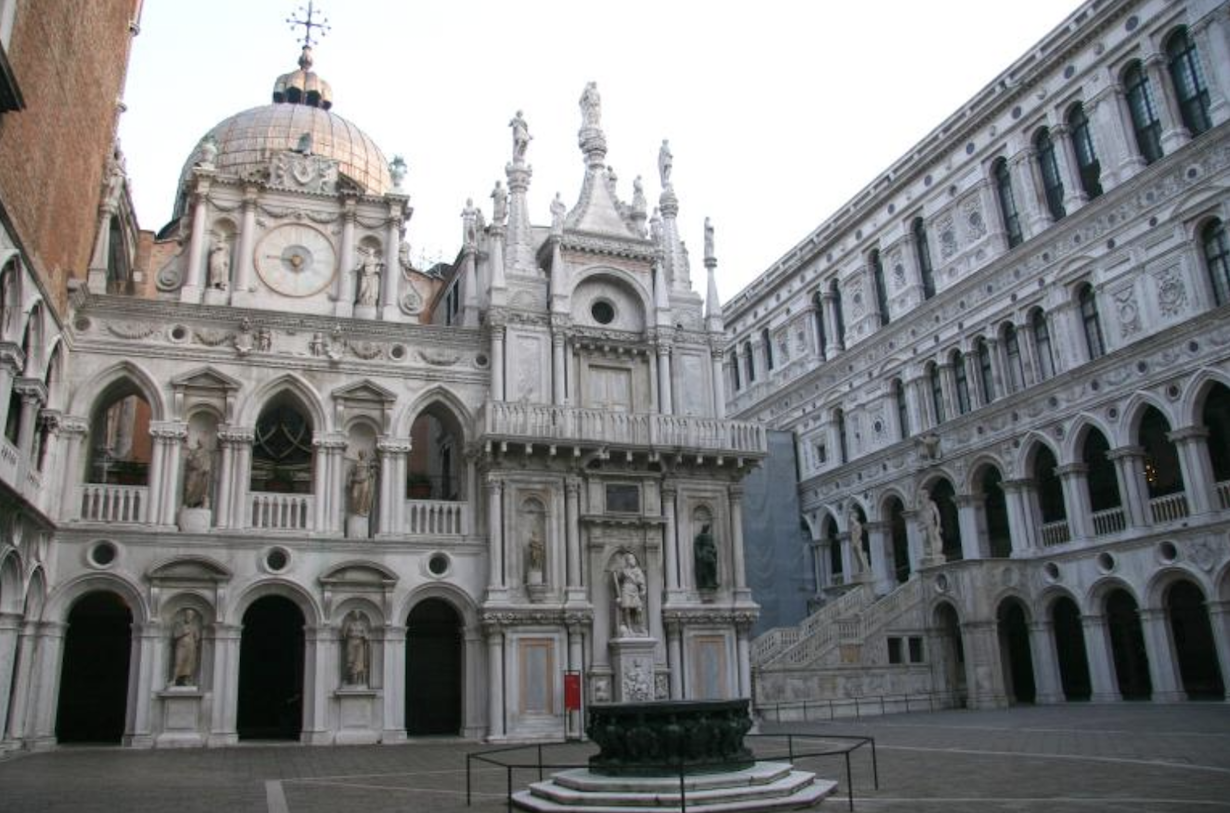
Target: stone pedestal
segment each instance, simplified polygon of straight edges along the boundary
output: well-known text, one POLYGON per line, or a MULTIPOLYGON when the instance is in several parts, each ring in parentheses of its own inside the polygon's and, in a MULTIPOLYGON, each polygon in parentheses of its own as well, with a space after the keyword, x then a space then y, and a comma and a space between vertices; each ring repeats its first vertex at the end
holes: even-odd
POLYGON ((207 508, 184 508, 180 509, 178 520, 178 527, 182 532, 197 533, 206 533, 212 528, 212 510, 207 508))
POLYGON ((368 539, 369 535, 369 516, 348 514, 346 518, 346 538, 368 539))
POLYGON ((154 743, 156 747, 192 747, 204 745, 204 738, 202 732, 202 712, 205 695, 198 687, 185 686, 183 687, 171 687, 158 693, 162 708, 160 730, 156 736, 154 743))
POLYGON ((942 554, 938 554, 934 555, 929 555, 922 557, 919 563, 919 567, 922 568, 936 567, 946 563, 946 557, 942 554))
POLYGON ((355 305, 353 309, 353 318, 358 319, 375 319, 377 314, 377 308, 373 305, 355 305))
POLYGON ((374 689, 357 687, 351 688, 338 689, 334 694, 338 704, 337 729, 335 740, 336 744, 373 744, 379 742, 381 726, 378 717, 379 702, 378 691, 374 689))
POLYGON ((614 672, 614 688, 615 701, 621 703, 647 702, 654 699, 654 654, 656 643, 655 639, 648 637, 621 637, 610 640, 611 661, 614 672))
POLYGON ((228 305, 230 297, 229 291, 217 288, 206 288, 204 292, 204 304, 211 305, 228 305))

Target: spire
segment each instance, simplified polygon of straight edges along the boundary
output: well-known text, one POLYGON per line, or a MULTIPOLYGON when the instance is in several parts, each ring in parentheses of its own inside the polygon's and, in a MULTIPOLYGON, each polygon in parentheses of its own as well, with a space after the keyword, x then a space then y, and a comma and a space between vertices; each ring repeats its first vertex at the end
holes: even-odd
POLYGON ((513 160, 506 165, 506 174, 508 181, 509 198, 507 243, 505 247, 505 264, 510 272, 536 276, 538 272, 533 247, 533 240, 528 212, 526 195, 532 174, 532 168, 525 160, 531 138, 527 123, 518 110, 509 125, 512 130, 513 144, 513 160))
POLYGON ((717 290, 715 273, 717 265, 717 261, 714 251, 714 230, 709 218, 706 216, 704 223, 704 263, 707 274, 707 287, 705 311, 706 326, 709 331, 715 333, 721 333, 723 329, 723 323, 722 310, 717 290))
POLYGON ((691 291, 690 273, 687 254, 678 233, 677 217, 679 210, 679 203, 670 178, 673 167, 673 157, 668 140, 664 139, 660 148, 658 161, 660 178, 663 190, 659 199, 659 210, 662 218, 660 229, 661 234, 660 247, 663 253, 666 274, 673 290, 684 291, 691 291))
POLYGON ((332 106, 331 89, 328 83, 311 70, 313 65, 312 46, 332 28, 322 13, 317 17, 318 11, 314 6, 313 0, 309 0, 306 7, 300 6, 296 11, 302 18, 291 16, 286 19, 292 30, 303 26, 302 50, 298 62, 299 69, 279 76, 275 83, 272 96, 274 103, 302 104, 327 110, 332 106), (318 29, 318 35, 313 36, 313 29, 318 29))
POLYGON ((624 238, 640 238, 635 219, 625 218, 625 209, 618 200, 616 192, 617 179, 613 169, 605 165, 607 145, 601 126, 601 99, 595 82, 588 82, 579 101, 583 121, 578 134, 578 144, 584 156, 586 171, 579 200, 566 218, 568 228, 589 233, 624 238))

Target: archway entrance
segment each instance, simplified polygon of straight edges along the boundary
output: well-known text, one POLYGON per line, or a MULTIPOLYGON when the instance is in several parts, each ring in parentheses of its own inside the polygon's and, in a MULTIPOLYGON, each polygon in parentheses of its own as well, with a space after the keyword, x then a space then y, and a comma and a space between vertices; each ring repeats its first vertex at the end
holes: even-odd
POLYGON ((936 630, 936 646, 932 647, 932 651, 938 654, 936 665, 939 673, 935 675, 938 682, 937 690, 951 694, 956 705, 961 708, 965 705, 967 692, 965 674, 964 651, 959 621, 956 611, 950 604, 944 603, 935 609, 934 622, 936 630))
POLYGON ((121 597, 109 591, 96 591, 88 594, 78 600, 69 613, 62 663, 57 712, 56 735, 59 742, 120 742, 125 731, 131 639, 132 613, 121 597))
MULTIPOLYGON (((416 605, 410 613, 407 621, 406 672, 405 700, 407 733, 411 735, 440 734, 459 734, 461 729, 462 667, 461 636, 462 620, 450 604, 442 599, 429 598, 416 605)), ((488 691, 498 691, 499 687, 488 687, 488 691)))
POLYGON ((1067 701, 1090 699, 1092 692, 1084 636, 1078 607, 1070 598, 1060 597, 1052 604, 1051 611, 1053 631, 1063 693, 1067 701))
POLYGON ((304 616, 294 601, 280 596, 266 596, 255 601, 244 614, 240 651, 237 728, 240 739, 298 739, 302 725, 302 702, 304 659, 304 616))
POLYGON ((1224 698, 1224 686, 1203 593, 1198 586, 1187 580, 1180 580, 1167 589, 1165 601, 1172 639, 1185 692, 1192 698, 1224 698))
POLYGON ((1018 600, 1008 599, 1001 603, 997 613, 999 640, 1005 683, 1005 691, 1013 703, 1033 703, 1036 698, 1036 689, 1030 644, 1028 624, 1024 608, 1018 600))
POLYGON ((1110 634, 1115 671, 1121 696, 1125 699, 1150 699, 1152 690, 1148 667, 1148 660, 1136 600, 1123 589, 1115 589, 1107 596, 1105 604, 1107 626, 1110 634))

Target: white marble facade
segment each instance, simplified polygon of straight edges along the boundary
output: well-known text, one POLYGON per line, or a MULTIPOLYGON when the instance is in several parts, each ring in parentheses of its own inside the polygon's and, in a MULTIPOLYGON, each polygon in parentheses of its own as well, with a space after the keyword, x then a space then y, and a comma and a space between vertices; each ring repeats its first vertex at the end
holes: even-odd
POLYGON ((74 291, 56 356, 26 363, 19 337, 44 325, 16 265, 6 266, 1 405, 22 393, 20 429, 0 450, 14 509, 0 524, 0 675, 5 745, 35 747, 75 738, 81 724, 135 746, 215 745, 274 735, 310 743, 395 742, 420 732, 514 741, 581 735, 582 716, 564 709, 564 673, 581 675, 584 702, 621 697, 617 570, 630 554, 640 564, 643 628, 630 633, 654 697, 749 696, 749 631, 757 613, 743 580, 740 480, 766 452, 760 427, 723 419, 722 330, 710 252, 708 307, 691 286, 687 255, 675 229, 678 199, 665 175, 660 203, 665 226, 650 237, 642 192, 626 204, 606 172, 605 136, 588 108, 581 133, 584 173, 578 200, 548 227, 532 226, 526 144, 518 142, 489 211, 465 208, 462 248, 453 266, 429 272, 411 267, 404 242, 410 214, 401 170, 364 136, 342 146, 319 137, 343 129, 322 103, 291 102, 286 83, 318 81, 301 73, 278 80, 282 101, 231 116, 203 138, 184 166, 174 224, 149 247, 150 264, 117 289, 104 266, 74 291), (92 659, 115 667, 84 688, 80 635, 91 622, 122 630, 121 641, 92 659), (696 587, 691 549, 699 518, 708 523, 718 552, 716 589, 696 587), (95 720, 75 701, 88 693, 114 720, 95 720), (261 155, 249 149, 254 130, 267 140, 261 155))

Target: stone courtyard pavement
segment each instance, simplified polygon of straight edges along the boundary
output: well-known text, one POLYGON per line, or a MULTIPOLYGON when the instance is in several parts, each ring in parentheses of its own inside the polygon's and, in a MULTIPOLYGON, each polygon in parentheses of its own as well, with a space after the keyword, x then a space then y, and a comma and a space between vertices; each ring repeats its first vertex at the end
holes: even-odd
MULTIPOLYGON (((1230 703, 1193 703, 1168 706, 1141 704, 1051 706, 984 712, 956 711, 902 715, 790 726, 819 734, 864 734, 877 738, 881 787, 873 790, 869 756, 860 752, 853 758, 855 811, 1004 811, 1101 813, 1105 811, 1230 811, 1230 703)), ((449 738, 392 746, 350 747, 303 747, 292 745, 246 745, 237 748, 141 751, 101 747, 65 748, 47 753, 14 755, 0 760, 0 809, 3 813, 117 811, 294 813, 416 811, 448 813, 464 811, 465 754, 485 747, 449 738)), ((489 767, 475 773, 474 813, 503 811, 504 770, 489 767)), ((822 810, 846 811, 844 768, 839 758, 802 765, 840 782, 842 796, 823 803, 822 810)), ((579 762, 591 749, 575 745, 547 749, 548 760, 579 762)), ((536 778, 534 771, 518 771, 513 783, 519 787, 536 778)), ((517 758, 531 761, 532 749, 517 758)))

